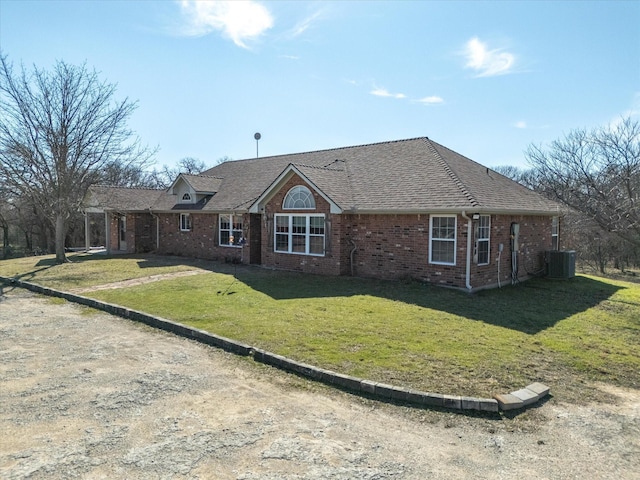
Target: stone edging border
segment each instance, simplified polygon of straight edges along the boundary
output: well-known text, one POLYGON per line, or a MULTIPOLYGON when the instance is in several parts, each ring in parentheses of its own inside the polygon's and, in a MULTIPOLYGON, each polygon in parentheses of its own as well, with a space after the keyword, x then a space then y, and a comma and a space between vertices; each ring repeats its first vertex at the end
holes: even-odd
POLYGON ((60 298, 138 322, 242 356, 251 356, 255 361, 297 374, 304 377, 356 393, 386 401, 406 402, 418 406, 472 411, 493 412, 520 409, 532 404, 549 394, 550 388, 540 383, 534 383, 522 389, 506 394, 497 394, 491 399, 423 392, 350 376, 292 360, 283 356, 268 352, 245 344, 176 322, 117 305, 99 301, 88 297, 66 292, 11 278, 0 276, 1 282, 23 288, 41 294, 60 298))

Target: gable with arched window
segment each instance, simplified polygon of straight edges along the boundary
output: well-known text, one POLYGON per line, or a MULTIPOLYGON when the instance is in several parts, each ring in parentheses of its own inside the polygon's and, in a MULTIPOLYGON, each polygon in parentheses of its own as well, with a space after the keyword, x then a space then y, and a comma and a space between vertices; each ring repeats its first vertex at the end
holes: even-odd
MULTIPOLYGON (((325 214, 275 214, 274 251, 280 253, 288 253, 310 255, 325 255, 325 214)), ((306 186, 298 185, 290 189, 285 196, 282 205, 283 210, 316 210, 316 203, 313 194, 306 186)))
POLYGON ((283 205, 283 209, 303 209, 312 210, 316 208, 315 200, 312 193, 306 186, 298 185, 291 188, 284 198, 283 205))

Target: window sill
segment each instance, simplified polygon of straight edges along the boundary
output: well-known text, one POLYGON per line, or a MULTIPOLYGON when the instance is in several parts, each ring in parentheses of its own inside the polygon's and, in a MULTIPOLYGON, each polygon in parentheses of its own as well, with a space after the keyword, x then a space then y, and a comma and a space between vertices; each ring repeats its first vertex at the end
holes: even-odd
POLYGON ((292 255, 305 256, 320 257, 324 257, 327 255, 325 254, 317 254, 301 252, 296 252, 280 251, 274 250, 274 253, 281 254, 292 255))

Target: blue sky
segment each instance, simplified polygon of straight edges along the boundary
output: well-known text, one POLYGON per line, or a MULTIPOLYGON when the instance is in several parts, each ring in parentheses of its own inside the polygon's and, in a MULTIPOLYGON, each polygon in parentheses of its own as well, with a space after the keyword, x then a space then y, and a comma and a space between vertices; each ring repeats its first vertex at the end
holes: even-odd
POLYGON ((156 163, 172 166, 183 157, 195 157, 212 166, 220 157, 251 158, 256 156, 255 132, 260 132, 259 156, 265 156, 426 136, 487 166, 513 165, 526 168, 523 152, 530 143, 545 144, 575 129, 602 126, 628 115, 640 116, 640 1, 554 1, 270 2, 152 1, 110 1, 0 0, 0 49, 14 64, 50 68, 57 60, 94 67, 107 82, 118 84, 116 98, 136 100, 139 106, 129 124, 146 144, 160 147, 156 163))

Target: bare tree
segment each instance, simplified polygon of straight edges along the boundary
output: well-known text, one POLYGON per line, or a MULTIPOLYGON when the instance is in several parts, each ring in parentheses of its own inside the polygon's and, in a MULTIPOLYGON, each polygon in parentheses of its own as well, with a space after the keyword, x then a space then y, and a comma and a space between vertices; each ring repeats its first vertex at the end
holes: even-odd
POLYGON ((194 174, 198 174, 202 172, 208 168, 204 161, 191 157, 183 157, 178 163, 178 168, 181 173, 194 174))
MULTIPOLYGON (((200 174, 210 168, 206 163, 198 159, 191 157, 185 157, 178 161, 177 166, 173 168, 166 165, 164 165, 160 171, 154 170, 148 176, 148 185, 155 185, 151 188, 168 188, 180 173, 192 174, 195 175, 200 174)), ((229 156, 224 156, 216 161, 215 165, 232 160, 229 156)))
POLYGON ((640 124, 628 117, 615 125, 590 131, 582 130, 574 130, 562 139, 556 140, 547 148, 531 145, 526 152, 527 159, 534 169, 539 190, 584 214, 591 219, 605 231, 610 232, 636 246, 640 246, 640 124))
POLYGON ((66 262, 65 239, 68 219, 77 211, 89 186, 98 181, 102 170, 110 164, 131 165, 143 165, 149 162, 154 152, 140 145, 139 140, 127 126, 127 122, 137 105, 129 100, 114 101, 115 85, 101 81, 95 71, 88 71, 85 65, 77 67, 59 60, 50 72, 34 67, 30 74, 23 68, 16 75, 6 56, 0 55, 0 176, 3 182, 18 195, 28 198, 55 228, 55 244, 56 262, 66 262))
POLYGON ((510 165, 496 166, 495 171, 533 190, 537 190, 538 187, 535 169, 522 169, 518 167, 510 165))

